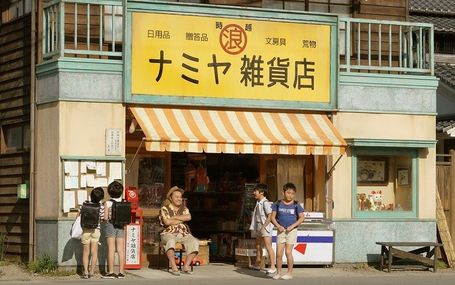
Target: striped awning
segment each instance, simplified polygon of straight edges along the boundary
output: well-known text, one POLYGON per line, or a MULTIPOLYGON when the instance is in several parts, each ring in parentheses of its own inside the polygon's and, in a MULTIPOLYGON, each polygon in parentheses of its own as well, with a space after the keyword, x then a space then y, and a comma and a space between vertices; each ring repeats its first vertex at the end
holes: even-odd
POLYGON ((347 144, 332 124, 326 115, 318 114, 308 114, 252 111, 236 111, 192 109, 159 108, 147 107, 129 107, 146 136, 146 150, 151 151, 225 153, 289 154, 302 155, 306 154, 327 155, 340 154, 344 153, 347 144))

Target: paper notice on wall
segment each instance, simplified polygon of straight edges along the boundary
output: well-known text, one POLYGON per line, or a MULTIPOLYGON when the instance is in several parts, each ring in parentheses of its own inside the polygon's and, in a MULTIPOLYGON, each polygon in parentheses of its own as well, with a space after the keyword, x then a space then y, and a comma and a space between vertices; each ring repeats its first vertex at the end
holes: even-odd
POLYGON ((64 164, 64 170, 65 174, 69 174, 71 176, 77 176, 79 172, 78 165, 78 161, 65 161, 64 164))
POLYGON ((65 176, 65 182, 64 180, 65 185, 64 189, 78 189, 79 187, 79 183, 78 176, 65 176))
POLYGON ((85 174, 81 174, 80 179, 80 188, 86 188, 87 184, 87 175, 85 174))
POLYGON ((97 162, 96 165, 96 172, 97 176, 106 176, 106 162, 97 162))
POLYGON ((88 195, 86 190, 78 190, 77 193, 77 201, 78 205, 82 205, 85 200, 86 202, 88 195))
POLYGON ((71 208, 75 208, 76 205, 75 200, 75 191, 64 191, 63 200, 63 211, 64 213, 68 213, 69 212, 71 208))
POLYGON ((86 161, 85 163, 87 171, 88 170, 96 170, 96 162, 92 161, 86 161))
POLYGON ((107 187, 108 185, 108 179, 106 178, 96 178, 95 180, 94 187, 107 187))
POLYGON ((80 164, 80 172, 81 174, 85 174, 87 172, 87 168, 86 163, 85 161, 81 161, 80 164))
POLYGON ((87 174, 86 177, 86 183, 87 187, 94 187, 95 183, 95 175, 93 174, 87 174))
POLYGON ((110 178, 115 179, 122 179, 122 166, 121 162, 110 162, 109 167, 109 174, 110 178))

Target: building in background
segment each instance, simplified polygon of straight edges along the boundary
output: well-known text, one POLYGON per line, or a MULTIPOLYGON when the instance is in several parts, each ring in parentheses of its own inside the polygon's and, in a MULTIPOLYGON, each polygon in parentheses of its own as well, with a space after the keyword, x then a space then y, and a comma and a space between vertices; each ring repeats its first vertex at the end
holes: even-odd
MULTIPOLYGON (((308 211, 322 212, 336 231, 335 262, 362 262, 379 258, 379 249, 375 240, 436 240, 435 193, 435 130, 437 80, 434 75, 432 25, 406 22, 408 1, 208 1, 209 6, 190 3, 135 1, 98 1, 37 1, 35 26, 38 36, 36 69, 32 69, 31 115, 30 172, 30 230, 31 257, 47 252, 63 266, 76 264, 78 243, 68 236, 77 206, 86 196, 91 187, 117 180, 139 188, 147 224, 143 242, 153 244, 157 229, 153 220, 166 189, 175 184, 192 189, 191 173, 203 169, 210 179, 205 193, 194 192, 191 208, 205 216, 218 217, 205 232, 219 240, 217 254, 225 256, 237 234, 244 235, 244 221, 231 210, 245 203, 245 183, 267 182, 278 200, 282 183, 292 180, 301 190, 298 197, 308 211), (174 61, 174 67, 185 67, 185 76, 175 78, 175 83, 153 89, 157 83, 170 66, 166 32, 175 30, 155 27, 150 13, 160 14, 165 24, 170 13, 176 25, 192 15, 203 24, 211 18, 242 23, 250 21, 255 24, 242 26, 252 35, 256 32, 252 26, 280 25, 284 22, 300 31, 309 25, 324 26, 326 40, 300 39, 302 52, 288 52, 294 63, 301 56, 307 67, 301 82, 327 82, 326 89, 316 94, 307 86, 304 93, 299 93, 299 82, 284 81, 284 71, 298 73, 293 69, 287 69, 286 61, 267 64, 277 69, 265 69, 264 74, 244 72, 242 84, 230 92, 188 85, 201 67, 190 54, 174 61), (144 68, 133 60, 145 55, 136 48, 148 39, 163 53, 150 54, 144 68), (261 98, 248 83, 253 73, 258 83, 274 83, 263 91, 277 90, 271 99, 261 98), (319 49, 326 65, 314 74, 304 56, 313 57, 311 49, 319 49), (308 98, 293 100, 284 97, 286 83, 292 88, 291 97, 306 94, 308 98), (185 122, 198 122, 197 128, 185 129, 185 122), (257 118, 262 116, 270 119, 262 126, 257 118), (139 33, 131 27, 148 29, 146 33, 139 33), (231 123, 233 127, 216 134, 231 123), (275 77, 266 72, 274 70, 275 77), (272 132, 266 130, 276 124, 272 132)), ((265 29, 264 40, 279 54, 279 44, 296 39, 284 32, 273 34, 274 29, 265 29)), ((202 31, 187 30, 186 43, 192 53, 199 43, 203 47, 202 31)), ((7 182, 8 175, 1 174, 0 181, 12 189, 25 181, 7 182)), ((13 217, 13 211, 7 207, 2 217, 13 217)), ((257 56, 268 49, 256 48, 257 56)), ((260 46, 260 39, 248 44, 260 46)), ((12 203, 19 203, 9 193, 12 203)), ((233 29, 231 37, 241 30, 233 29)), ((234 54, 231 59, 242 59, 234 54)))

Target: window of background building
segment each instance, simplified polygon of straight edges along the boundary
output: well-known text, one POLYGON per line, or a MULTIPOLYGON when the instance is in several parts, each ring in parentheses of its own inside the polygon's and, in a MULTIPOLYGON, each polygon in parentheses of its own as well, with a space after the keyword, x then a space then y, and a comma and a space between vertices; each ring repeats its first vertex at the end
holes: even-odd
POLYGON ((18 151, 25 150, 30 148, 30 127, 27 125, 13 125, 9 126, 2 126, 1 131, 1 153, 5 153, 18 151))
POLYGON ((22 16, 31 12, 32 2, 32 0, 12 0, 8 1, 1 1, 7 3, 2 3, 0 7, 1 9, 1 17, 0 24, 4 24, 12 21, 22 16))
POLYGON ((416 202, 417 152, 410 150, 396 150, 390 151, 386 151, 376 152, 360 151, 353 157, 355 189, 354 193, 353 212, 355 217, 416 217, 416 202))

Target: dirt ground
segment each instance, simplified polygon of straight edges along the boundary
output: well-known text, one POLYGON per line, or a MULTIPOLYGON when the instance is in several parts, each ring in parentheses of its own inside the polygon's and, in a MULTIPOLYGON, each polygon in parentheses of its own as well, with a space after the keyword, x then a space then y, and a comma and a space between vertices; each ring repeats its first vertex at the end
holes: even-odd
MULTIPOLYGON (((62 271, 45 275, 32 273, 25 268, 25 266, 17 263, 0 262, 0 281, 26 281, 44 279, 70 280, 79 279, 81 278, 76 272, 75 270, 67 271, 62 271)), ((126 278, 135 278, 135 275, 127 274, 126 278)), ((94 277, 99 278, 99 273, 94 277)))

